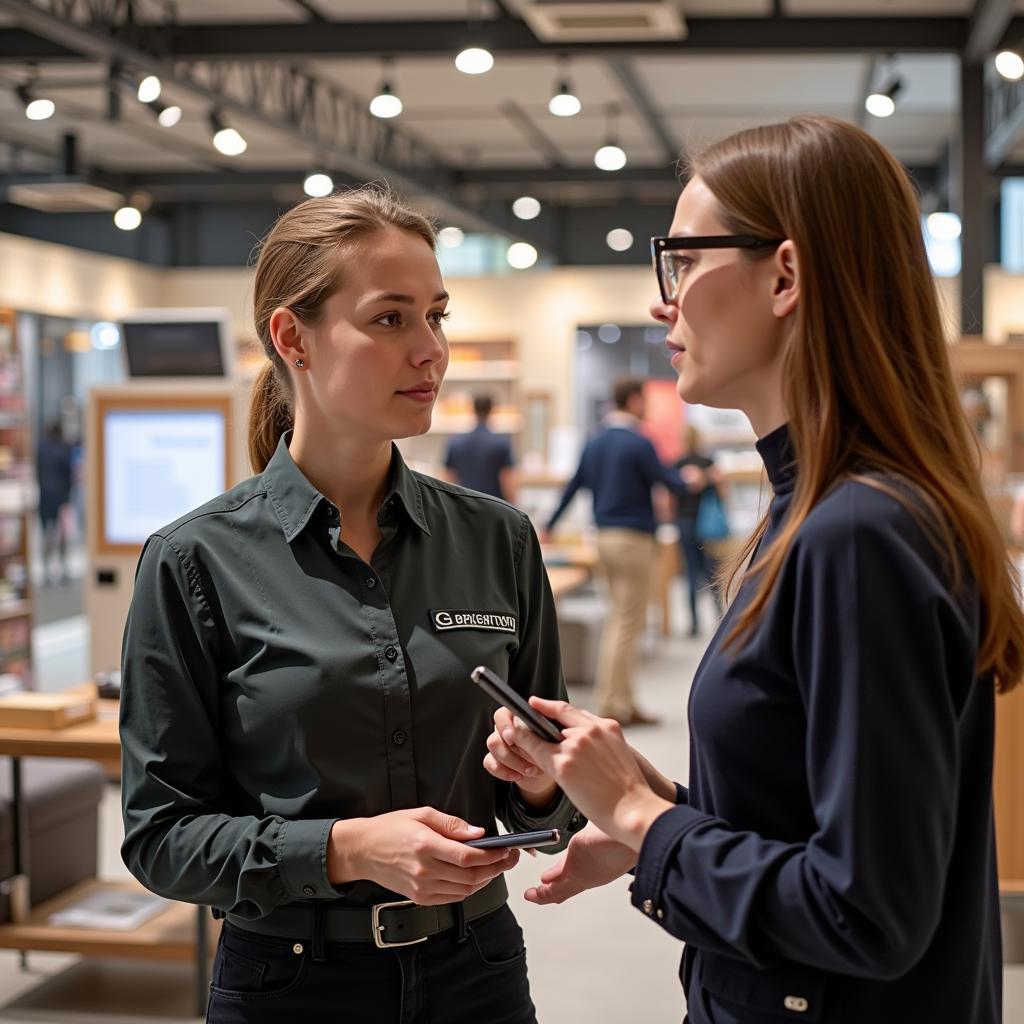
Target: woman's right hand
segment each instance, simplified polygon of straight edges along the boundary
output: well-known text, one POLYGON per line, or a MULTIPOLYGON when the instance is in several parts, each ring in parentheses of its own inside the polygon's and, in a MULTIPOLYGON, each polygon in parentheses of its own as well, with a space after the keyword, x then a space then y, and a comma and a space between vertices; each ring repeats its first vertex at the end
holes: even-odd
POLYGON ((404 896, 421 906, 458 902, 487 885, 493 878, 516 865, 519 857, 518 850, 481 850, 466 846, 466 841, 483 837, 484 829, 429 807, 387 813, 368 818, 339 820, 332 826, 328 850, 328 879, 337 886, 365 878, 404 896))

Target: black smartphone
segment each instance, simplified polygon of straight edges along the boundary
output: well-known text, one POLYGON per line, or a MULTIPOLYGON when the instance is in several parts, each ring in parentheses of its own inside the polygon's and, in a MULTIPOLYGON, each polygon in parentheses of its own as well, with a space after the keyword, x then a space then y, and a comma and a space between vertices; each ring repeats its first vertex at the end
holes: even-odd
POLYGON ((496 835, 466 842, 465 845, 481 849, 532 849, 557 844, 560 840, 560 831, 555 828, 535 831, 496 835))
POLYGON ((561 742, 562 736, 560 728, 530 705, 528 701, 491 670, 484 666, 478 666, 470 673, 470 678, 497 702, 510 710, 525 722, 536 735, 549 742, 561 742))

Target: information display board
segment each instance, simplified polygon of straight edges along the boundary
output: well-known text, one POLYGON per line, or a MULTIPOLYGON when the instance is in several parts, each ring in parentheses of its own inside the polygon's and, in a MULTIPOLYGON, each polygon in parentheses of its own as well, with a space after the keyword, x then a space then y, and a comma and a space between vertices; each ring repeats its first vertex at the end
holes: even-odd
POLYGON ((228 434, 230 413, 229 403, 220 397, 170 398, 127 395, 118 398, 106 397, 100 400, 97 425, 98 461, 100 476, 98 550, 109 554, 137 552, 150 534, 226 490, 229 476, 228 434))

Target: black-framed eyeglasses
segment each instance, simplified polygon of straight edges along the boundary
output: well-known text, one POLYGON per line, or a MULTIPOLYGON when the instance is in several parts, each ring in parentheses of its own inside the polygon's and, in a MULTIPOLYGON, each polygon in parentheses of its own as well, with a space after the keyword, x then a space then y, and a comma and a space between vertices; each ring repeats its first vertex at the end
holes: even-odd
POLYGON ((709 236, 676 236, 651 238, 651 251, 662 299, 667 304, 671 305, 677 299, 686 250, 739 248, 744 249, 758 249, 777 248, 785 239, 767 239, 752 235, 713 235, 709 236))

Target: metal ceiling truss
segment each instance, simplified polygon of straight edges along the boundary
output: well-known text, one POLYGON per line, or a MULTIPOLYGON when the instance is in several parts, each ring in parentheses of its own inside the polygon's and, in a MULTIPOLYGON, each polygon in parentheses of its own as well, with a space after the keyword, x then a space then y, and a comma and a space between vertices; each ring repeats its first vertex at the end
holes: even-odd
POLYGON ((989 169, 999 168, 1009 154, 1024 130, 1024 83, 1006 81, 996 74, 990 74, 986 79, 985 130, 984 159, 989 169))
MULTIPOLYGON (((384 179, 411 196, 432 200, 440 215, 454 220, 469 230, 509 233, 509 224, 485 218, 456 201, 451 191, 454 173, 430 147, 410 133, 371 116, 363 100, 291 63, 194 60, 177 58, 177 47, 153 46, 152 26, 138 23, 139 0, 0 0, 0 11, 14 16, 23 27, 86 58, 117 62, 141 74, 159 74, 164 81, 197 98, 227 116, 236 115, 269 129, 314 153, 312 158, 361 180, 384 179), (174 49, 176 59, 165 56, 174 49)), ((172 5, 159 5, 170 17, 172 5)))

